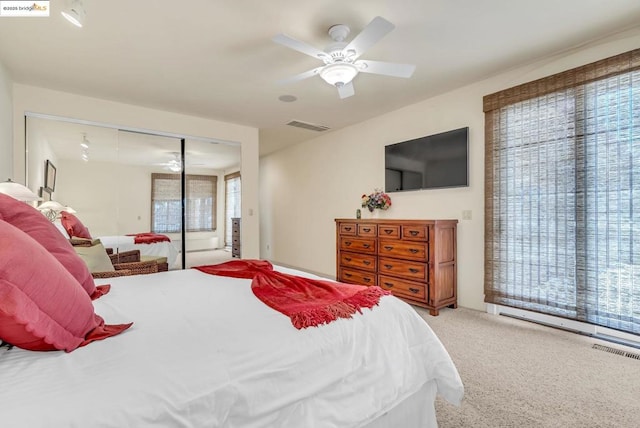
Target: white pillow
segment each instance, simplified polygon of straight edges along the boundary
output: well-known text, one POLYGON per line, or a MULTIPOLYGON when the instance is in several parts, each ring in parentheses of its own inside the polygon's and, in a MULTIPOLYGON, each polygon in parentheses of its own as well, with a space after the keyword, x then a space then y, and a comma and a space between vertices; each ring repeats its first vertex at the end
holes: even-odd
POLYGON ((69 239, 70 237, 68 233, 62 224, 60 219, 58 217, 53 223, 56 227, 62 234, 65 238, 65 239, 69 239))

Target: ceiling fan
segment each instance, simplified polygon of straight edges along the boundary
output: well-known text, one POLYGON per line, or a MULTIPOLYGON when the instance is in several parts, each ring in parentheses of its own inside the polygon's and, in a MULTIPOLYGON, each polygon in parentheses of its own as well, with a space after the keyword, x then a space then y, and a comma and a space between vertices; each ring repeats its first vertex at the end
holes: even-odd
POLYGON ((324 51, 284 34, 279 34, 271 40, 277 43, 323 61, 324 65, 280 81, 280 83, 290 83, 318 75, 325 81, 338 89, 339 98, 343 99, 354 95, 353 79, 361 72, 397 77, 410 78, 415 69, 415 65, 366 60, 358 60, 363 53, 396 27, 384 18, 377 16, 348 44, 345 40, 351 31, 347 25, 340 24, 329 27, 328 34, 335 42, 328 45, 324 51))
MULTIPOLYGON (((173 157, 167 162, 155 163, 152 165, 160 166, 164 169, 173 172, 178 172, 182 171, 182 165, 180 153, 176 152, 172 152, 168 153, 173 157)), ((191 167, 202 166, 206 165, 203 163, 194 163, 188 162, 187 166, 191 167)))

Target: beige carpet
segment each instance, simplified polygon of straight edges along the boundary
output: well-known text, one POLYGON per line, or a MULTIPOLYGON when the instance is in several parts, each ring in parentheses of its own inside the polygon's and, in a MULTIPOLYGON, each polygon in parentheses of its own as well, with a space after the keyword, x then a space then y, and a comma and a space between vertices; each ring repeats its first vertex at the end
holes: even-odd
MULTIPOLYGON (((223 249, 215 249, 217 250, 194 251, 186 253, 186 267, 188 268, 196 266, 221 263, 232 259, 231 251, 223 249)), ((181 269, 181 254, 178 254, 177 261, 175 269, 181 269)))
POLYGON ((502 316, 496 316, 463 308, 442 310, 437 318, 430 316, 427 311, 417 309, 443 342, 455 363, 465 386, 465 398, 462 406, 456 407, 439 398, 436 407, 440 428, 459 427, 589 427, 633 428, 640 427, 640 360, 593 349, 594 343, 622 349, 640 354, 640 350, 621 346, 560 330, 502 316))

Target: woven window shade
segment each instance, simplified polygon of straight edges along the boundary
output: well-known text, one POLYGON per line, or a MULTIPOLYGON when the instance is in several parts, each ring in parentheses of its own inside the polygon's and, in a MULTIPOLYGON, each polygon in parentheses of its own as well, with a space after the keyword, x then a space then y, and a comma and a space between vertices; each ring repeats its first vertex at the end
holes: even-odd
POLYGON ((636 50, 485 97, 485 268, 485 301, 561 316, 640 334, 640 245, 634 243, 640 236, 640 50, 636 50))
MULTIPOLYGON (((152 173, 152 193, 151 197, 152 207, 152 231, 159 233, 175 233, 180 232, 182 223, 181 186, 180 174, 164 174, 152 173)), ((186 231, 190 232, 197 231, 214 231, 216 224, 217 177, 205 175, 186 175, 186 231)))

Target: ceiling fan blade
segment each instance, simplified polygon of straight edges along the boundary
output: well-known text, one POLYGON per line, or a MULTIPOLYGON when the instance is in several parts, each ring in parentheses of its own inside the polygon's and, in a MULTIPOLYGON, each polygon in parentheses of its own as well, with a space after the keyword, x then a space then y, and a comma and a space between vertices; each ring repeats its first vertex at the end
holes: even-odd
POLYGON ((275 36, 272 40, 277 43, 302 53, 313 57, 321 60, 324 58, 329 57, 327 53, 312 46, 308 44, 281 33, 275 36))
POLYGON ((323 66, 321 66, 304 72, 297 75, 292 76, 288 78, 282 79, 277 81, 278 84, 287 84, 302 80, 316 75, 319 74, 320 70, 322 70, 323 66))
POLYGON ((358 60, 354 64, 360 72, 384 75, 389 76, 407 78, 411 77, 416 67, 415 65, 377 61, 365 60, 358 60))
POLYGON ((356 54, 352 57, 354 60, 359 57, 368 49, 376 43, 396 27, 390 22, 383 18, 378 16, 373 19, 343 50, 345 52, 352 51, 356 54))
POLYGON ((350 97, 354 95, 355 93, 353 82, 349 82, 348 84, 345 84, 337 87, 340 99, 342 99, 350 97))

